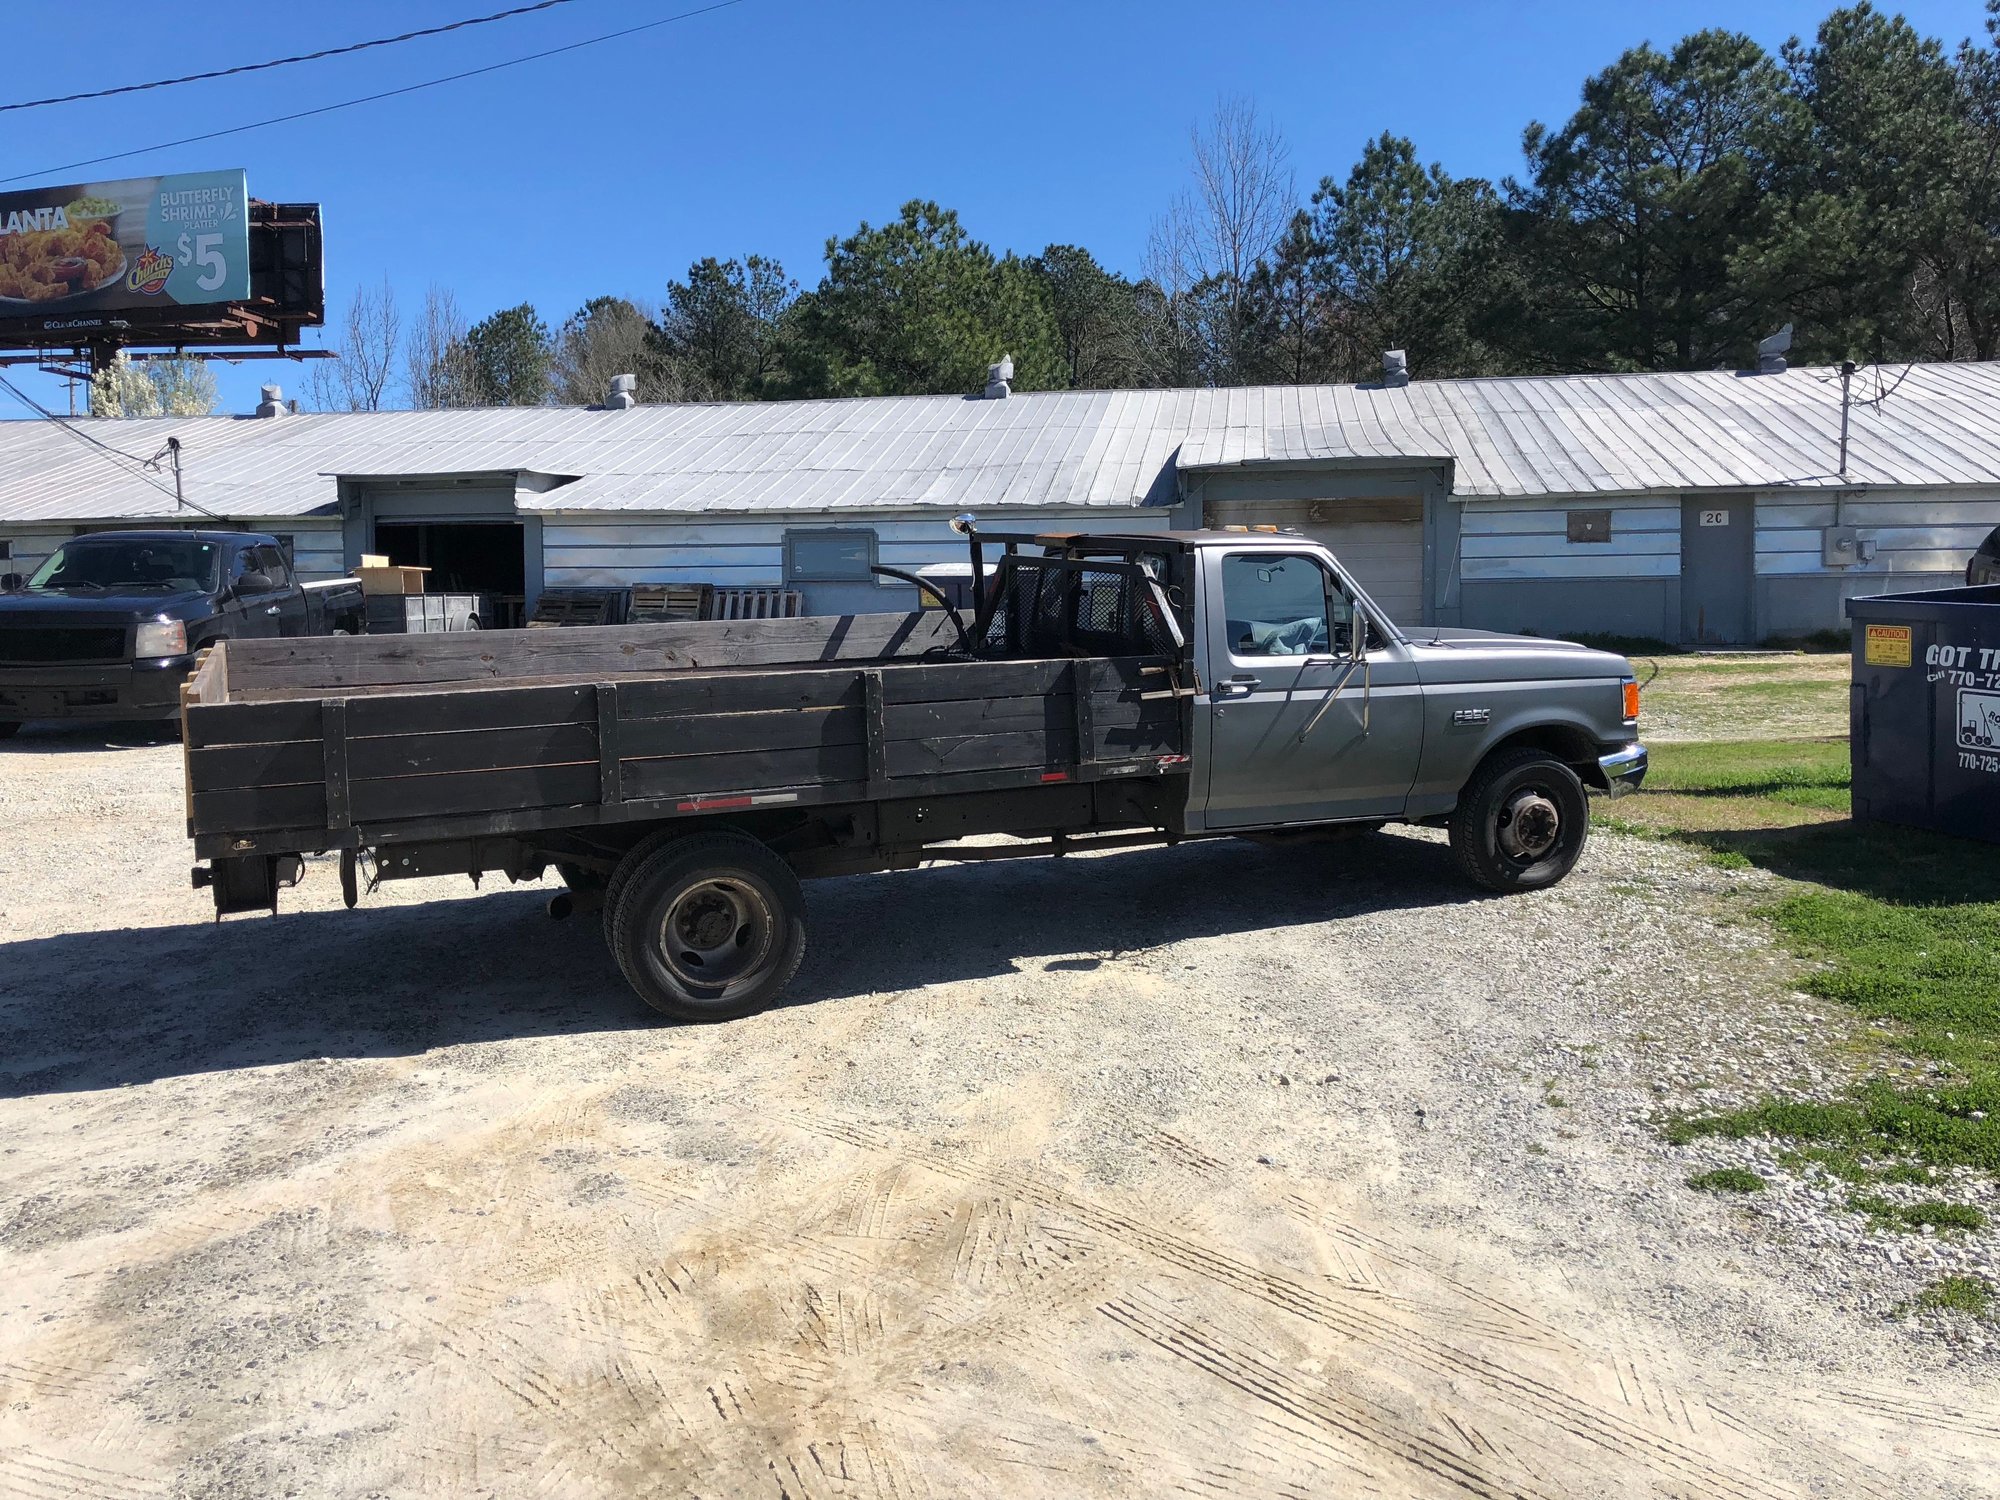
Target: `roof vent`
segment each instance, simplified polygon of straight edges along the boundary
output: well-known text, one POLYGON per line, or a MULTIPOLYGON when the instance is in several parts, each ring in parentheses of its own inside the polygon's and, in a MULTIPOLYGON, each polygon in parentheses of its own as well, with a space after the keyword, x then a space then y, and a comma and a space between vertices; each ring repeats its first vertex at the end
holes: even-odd
POLYGON ((260 387, 260 401, 253 414, 259 418, 272 418, 287 415, 287 408, 284 402, 281 387, 275 384, 267 384, 260 387))
POLYGON ((1757 348, 1756 372, 1760 374, 1779 373, 1787 369, 1786 354, 1791 346, 1793 334, 1793 324, 1788 322, 1777 332, 1759 341, 1757 348))
POLYGON ((612 378, 605 404, 606 409, 615 410, 629 409, 636 405, 636 377, 633 373, 617 374, 612 378))
POLYGON ((1409 377, 1406 351, 1402 349, 1384 350, 1382 358, 1383 385, 1388 388, 1398 388, 1409 385, 1409 377))
POLYGON ((1010 395, 1010 383, 1014 376, 1014 366, 1011 356, 1003 355, 999 361, 989 366, 986 385, 982 395, 986 399, 1004 399, 1010 395))

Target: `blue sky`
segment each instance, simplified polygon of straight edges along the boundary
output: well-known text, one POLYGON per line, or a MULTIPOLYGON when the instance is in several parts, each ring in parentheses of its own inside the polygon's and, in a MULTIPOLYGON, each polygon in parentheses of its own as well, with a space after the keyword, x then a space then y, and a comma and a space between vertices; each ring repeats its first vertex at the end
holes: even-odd
MULTIPOLYGON (((1289 140, 1302 194, 1327 173, 1343 177, 1366 138, 1389 128, 1455 173, 1499 177, 1518 169, 1521 126, 1568 116, 1583 78, 1643 39, 1663 44, 1704 25, 1744 28, 1771 48, 1816 26, 1827 4, 1538 0, 1534 3, 1184 3, 1180 0, 1022 0, 960 5, 921 0, 745 0, 739 5, 621 41, 357 109, 54 176, 58 180, 243 166, 254 195, 324 204, 330 305, 385 273, 407 306, 433 281, 452 287, 468 316, 531 300, 552 325, 590 296, 608 292, 652 300, 698 256, 775 255, 806 286, 819 278, 824 240, 921 196, 941 200, 995 248, 1030 252, 1054 240, 1084 244, 1116 269, 1137 271, 1149 223, 1185 179, 1188 128, 1224 94, 1250 95, 1289 140)), ((347 58, 119 99, 0 115, 0 178, 42 169, 458 71, 686 10, 692 0, 578 0, 534 16, 347 58)), ((360 0, 313 6, 214 0, 173 10, 166 25, 87 24, 60 6, 16 6, 2 100, 104 87, 359 40, 500 8, 505 0, 360 0)), ((1901 7, 1917 26, 1952 43, 1982 29, 1979 0, 1926 0, 1901 7)), ((247 410, 262 379, 303 386, 297 364, 219 366, 225 409, 247 410)), ((37 377, 43 399, 60 401, 60 385, 37 377)))

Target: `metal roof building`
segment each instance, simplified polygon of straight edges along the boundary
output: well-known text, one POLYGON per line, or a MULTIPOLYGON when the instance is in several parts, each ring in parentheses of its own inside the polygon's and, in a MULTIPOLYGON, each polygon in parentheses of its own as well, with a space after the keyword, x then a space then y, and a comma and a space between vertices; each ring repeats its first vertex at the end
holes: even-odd
POLYGON ((815 607, 900 606, 903 596, 854 572, 863 556, 902 566, 952 555, 940 518, 961 510, 1048 526, 1271 520, 1295 524, 1332 542, 1388 608, 1406 618, 1735 641, 1839 624, 1839 599, 1914 574, 1945 576, 2000 517, 2000 364, 1948 364, 1857 377, 1841 471, 1841 385, 1833 370, 1511 378, 1382 385, 1020 394, 997 400, 940 396, 613 408, 524 408, 0 425, 0 535, 19 570, 81 524, 227 516, 290 535, 305 570, 337 572, 364 550, 416 551, 463 572, 497 540, 470 527, 516 526, 524 596, 550 583, 692 579, 805 587, 815 607), (179 440, 181 505, 166 448, 179 440))

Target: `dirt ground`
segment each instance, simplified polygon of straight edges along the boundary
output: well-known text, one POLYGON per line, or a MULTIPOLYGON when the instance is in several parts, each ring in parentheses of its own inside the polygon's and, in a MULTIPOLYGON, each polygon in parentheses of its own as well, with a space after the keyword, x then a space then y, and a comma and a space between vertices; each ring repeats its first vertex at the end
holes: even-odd
POLYGON ((809 890, 816 936, 792 1006, 722 1028, 656 1025, 622 987, 589 922, 549 923, 541 892, 416 883, 343 913, 330 866, 316 865, 279 918, 210 923, 187 881, 176 745, 35 733, 1 749, 0 988, 0 1497, 793 1496, 1963 1496, 2000 1486, 2000 1406, 1991 1366, 1828 1304, 1752 1211, 1689 1191, 1652 1121, 1688 1072, 1752 1053, 1804 1070, 1840 1039, 1806 1015, 1760 925, 1730 920, 1746 880, 1651 841, 1601 837, 1563 888, 1509 901, 1469 898, 1428 834, 1279 852, 1237 843, 825 882, 809 890))

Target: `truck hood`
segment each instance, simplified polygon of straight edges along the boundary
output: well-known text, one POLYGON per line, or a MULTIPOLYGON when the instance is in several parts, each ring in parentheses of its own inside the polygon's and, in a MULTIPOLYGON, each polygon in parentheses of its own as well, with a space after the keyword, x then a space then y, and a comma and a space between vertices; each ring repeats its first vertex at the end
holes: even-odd
POLYGON ((9 624, 79 625, 129 625, 165 616, 174 619, 191 620, 211 614, 214 606, 206 594, 199 592, 122 591, 57 591, 27 590, 0 593, 0 629, 9 624))
POLYGON ((1410 632, 1408 638, 1415 657, 1431 669, 1425 672, 1426 681, 1601 677, 1621 678, 1633 674, 1626 657, 1566 641, 1463 628, 1427 627, 1410 632))

